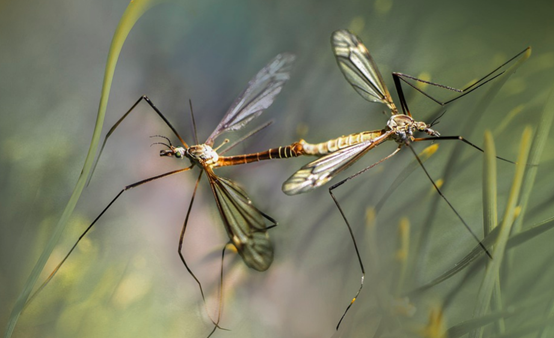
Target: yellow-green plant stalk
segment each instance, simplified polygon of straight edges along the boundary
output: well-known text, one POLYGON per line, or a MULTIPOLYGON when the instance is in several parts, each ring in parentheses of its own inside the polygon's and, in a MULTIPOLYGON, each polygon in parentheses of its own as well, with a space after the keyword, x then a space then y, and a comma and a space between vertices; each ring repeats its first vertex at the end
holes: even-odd
POLYGON ((154 5, 159 3, 163 0, 132 0, 123 15, 114 34, 107 59, 101 96, 93 135, 85 161, 80 175, 70 198, 46 246, 40 256, 26 282, 11 312, 10 317, 4 336, 6 338, 10 337, 36 283, 47 261, 59 240, 76 205, 85 186, 89 174, 91 170, 96 152, 98 147, 114 73, 118 58, 124 43, 130 31, 141 16, 150 8, 154 5))

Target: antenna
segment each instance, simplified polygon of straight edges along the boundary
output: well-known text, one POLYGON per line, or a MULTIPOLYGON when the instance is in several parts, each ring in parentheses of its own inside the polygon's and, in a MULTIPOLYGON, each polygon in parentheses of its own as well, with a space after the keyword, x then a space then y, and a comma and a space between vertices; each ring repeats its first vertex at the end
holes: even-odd
POLYGON ((195 144, 199 144, 198 138, 197 136, 197 132, 195 120, 194 116, 192 103, 191 99, 189 99, 189 103, 191 115, 191 117, 193 128, 193 132, 195 144))

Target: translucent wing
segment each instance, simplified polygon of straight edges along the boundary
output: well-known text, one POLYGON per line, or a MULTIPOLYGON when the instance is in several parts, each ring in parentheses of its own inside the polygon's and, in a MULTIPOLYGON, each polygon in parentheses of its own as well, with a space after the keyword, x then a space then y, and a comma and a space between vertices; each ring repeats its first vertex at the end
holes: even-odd
POLYGON ((333 152, 307 164, 291 176, 282 186, 282 191, 288 195, 294 195, 307 192, 323 185, 329 181, 335 176, 353 164, 362 156, 367 152, 386 140, 392 132, 390 131, 383 131, 381 135, 375 139, 362 142, 333 152))
POLYGON ((273 248, 268 235, 264 218, 259 210, 253 206, 245 191, 232 181, 216 176, 210 168, 206 168, 214 196, 222 219, 229 237, 247 266, 258 271, 264 271, 268 269, 273 260, 273 248))
POLYGON ((226 131, 238 130, 248 123, 249 121, 258 116, 273 103, 276 96, 281 90, 286 81, 289 79, 289 73, 296 56, 286 53, 278 55, 265 66, 254 78, 250 80, 246 89, 233 103, 217 127, 209 137, 206 143, 211 146, 217 136, 226 131))
POLYGON ((365 46, 357 36, 346 30, 338 30, 333 33, 331 42, 337 62, 346 79, 361 96, 368 101, 382 103, 386 104, 393 113, 396 114, 396 108, 380 73, 370 54, 365 46))

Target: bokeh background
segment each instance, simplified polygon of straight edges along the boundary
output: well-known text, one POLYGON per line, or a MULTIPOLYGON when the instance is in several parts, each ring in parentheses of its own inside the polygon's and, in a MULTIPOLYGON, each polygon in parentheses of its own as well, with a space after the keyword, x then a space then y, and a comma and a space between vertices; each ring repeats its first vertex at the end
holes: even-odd
MULTIPOLYGON (((494 131, 498 156, 515 159, 524 124, 536 127, 553 83, 554 51, 553 1, 322 1, 304 0, 258 1, 180 1, 157 5, 139 20, 125 44, 115 74, 103 133, 143 94, 147 94, 190 144, 193 140, 188 103, 192 99, 200 141, 204 141, 251 77, 279 52, 287 51, 298 55, 290 80, 271 108, 251 126, 273 119, 274 125, 232 151, 237 154, 288 144, 302 137, 313 143, 362 130, 381 129, 385 123, 384 106, 364 101, 344 79, 335 62, 329 42, 332 31, 349 27, 364 40, 390 89, 394 70, 460 88, 485 74, 530 44, 534 54, 509 80, 466 137, 480 146, 486 128, 494 131)), ((67 202, 82 167, 95 122, 106 58, 113 33, 128 1, 78 1, 56 0, 43 3, 24 1, 0 1, 0 304, 0 326, 3 331, 13 304, 67 202)), ((204 337, 212 328, 207 313, 215 319, 218 305, 219 258, 225 234, 206 180, 201 182, 185 241, 185 256, 207 290, 207 312, 197 287, 177 258, 178 236, 198 173, 194 171, 157 181, 124 194, 78 247, 57 276, 23 313, 13 337, 204 337)), ((365 212, 379 203, 394 180, 413 162, 413 156, 406 151, 335 191, 354 228, 366 267, 366 286, 338 334, 353 337, 431 336, 424 328, 432 314, 444 309, 443 330, 472 317, 483 268, 464 280, 460 275, 405 301, 400 296, 450 268, 475 246, 475 242, 443 201, 434 202, 436 194, 420 168, 415 169, 369 222, 365 212), (423 251, 408 250, 411 265, 403 276, 396 260, 399 224, 410 223, 409 239, 412 243, 424 230, 429 242, 423 251)), ((215 332, 216 337, 332 337, 339 318, 359 285, 360 271, 346 227, 325 188, 300 196, 288 197, 279 190, 283 181, 309 160, 302 158, 219 169, 218 174, 241 183, 257 207, 277 219, 280 225, 269 232, 275 246, 275 262, 266 273, 251 271, 232 252, 226 258, 222 326, 231 330, 215 332)), ((88 224, 125 185, 189 164, 159 157, 150 135, 171 135, 170 130, 143 103, 110 138, 90 185, 86 188, 64 236, 44 271, 45 278, 88 224)), ((546 233, 518 249, 513 277, 504 285, 506 306, 549 296, 554 275, 550 268, 552 234, 546 233)), ((462 160, 444 190, 447 197, 475 231, 482 238, 482 154, 466 146, 462 160)), ((552 141, 548 142, 523 226, 554 215, 552 185, 552 141)), ((457 135, 462 124, 488 89, 484 87, 449 106, 437 129, 444 135, 457 135)), ((414 91, 405 90, 415 117, 428 122, 437 106, 414 91)), ((438 182, 454 142, 441 142, 438 150, 425 164, 438 182)), ((499 162, 499 209, 502 213, 515 167, 499 162)), ((507 320, 508 330, 544 315, 549 305, 541 303, 536 309, 507 320)), ((349 173, 368 165, 392 152, 396 145, 388 143, 366 155, 349 173)), ((426 88, 443 101, 453 96, 450 92, 426 88)), ((234 140, 246 132, 227 135, 234 140)), ((415 145, 418 152, 430 144, 415 145)))

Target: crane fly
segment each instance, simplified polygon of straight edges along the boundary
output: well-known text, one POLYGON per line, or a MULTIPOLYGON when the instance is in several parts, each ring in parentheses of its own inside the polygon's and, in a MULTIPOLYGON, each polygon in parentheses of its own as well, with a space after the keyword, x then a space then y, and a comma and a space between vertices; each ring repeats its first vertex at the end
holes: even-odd
MULTIPOLYGON (((108 132, 100 151, 99 158, 108 138, 120 124, 141 101, 146 101, 150 106, 163 120, 183 145, 174 147, 169 138, 157 135, 153 137, 163 137, 166 142, 155 142, 168 148, 160 151, 160 156, 190 160, 190 166, 168 172, 125 186, 111 201, 85 230, 64 258, 37 291, 35 295, 48 283, 64 263, 80 241, 100 218, 125 191, 168 176, 188 171, 197 166, 200 170, 179 238, 178 251, 181 260, 187 270, 199 286, 200 292, 205 303, 204 291, 200 282, 188 265, 182 253, 184 236, 197 189, 203 173, 207 176, 218 210, 231 243, 247 266, 258 271, 266 271, 273 262, 273 248, 267 230, 277 225, 275 220, 255 207, 245 191, 235 182, 217 175, 213 169, 225 166, 237 165, 269 159, 299 156, 301 147, 296 143, 285 147, 273 148, 263 152, 233 156, 221 156, 240 142, 263 129, 267 124, 255 130, 218 153, 217 149, 229 141, 224 141, 221 146, 214 148, 215 139, 225 132, 239 130, 269 107, 288 79, 295 55, 285 53, 278 55, 273 59, 250 80, 247 87, 233 103, 221 121, 204 143, 198 144, 194 119, 191 109, 196 145, 188 145, 161 112, 148 97, 142 96, 114 125, 108 132), (266 220, 272 224, 266 225, 266 220)), ((210 335, 218 328, 221 311, 221 288, 220 291, 220 305, 217 321, 213 321, 214 328, 210 335)), ((226 244, 222 253, 222 270, 223 260, 226 244)))
MULTIPOLYGON (((358 94, 368 101, 386 104, 391 114, 384 129, 363 132, 341 137, 317 144, 309 144, 301 139, 300 143, 305 154, 319 155, 321 157, 305 165, 284 182, 282 189, 288 196, 308 192, 325 184, 352 165, 368 152, 386 141, 395 141, 398 146, 392 153, 360 171, 330 187, 329 192, 348 228, 356 253, 362 274, 359 289, 339 320, 336 330, 363 288, 365 273, 363 264, 352 229, 343 211, 333 193, 334 189, 397 154, 404 146, 410 149, 434 187, 490 258, 489 252, 438 187, 425 168, 411 145, 412 142, 442 140, 460 140, 482 152, 482 149, 460 136, 442 136, 432 127, 442 115, 429 124, 414 119, 408 107, 401 85, 401 80, 442 106, 468 94, 488 82, 501 75, 504 71, 498 72, 501 68, 522 54, 531 50, 527 48, 473 84, 461 90, 451 87, 423 80, 401 73, 392 73, 402 112, 401 114, 395 105, 379 71, 368 50, 359 38, 347 30, 339 30, 332 33, 331 43, 338 65, 346 79, 358 94), (407 80, 417 81, 460 93, 450 101, 440 102, 416 87, 407 80), (428 137, 414 137, 415 132, 426 133, 428 137)), ((497 158, 511 162, 498 156, 497 158)))

